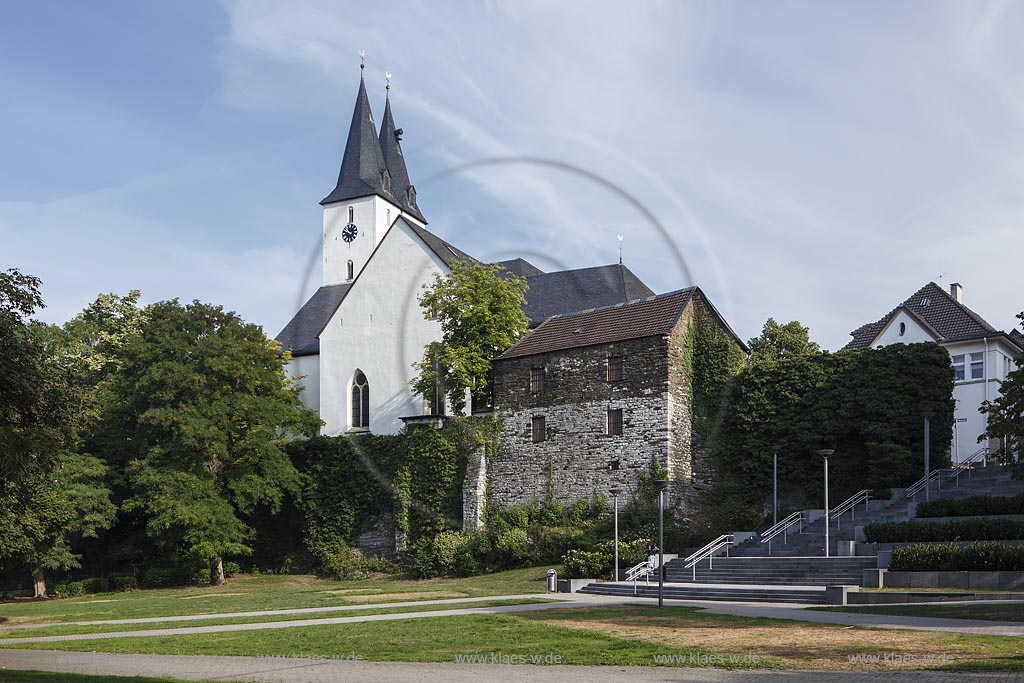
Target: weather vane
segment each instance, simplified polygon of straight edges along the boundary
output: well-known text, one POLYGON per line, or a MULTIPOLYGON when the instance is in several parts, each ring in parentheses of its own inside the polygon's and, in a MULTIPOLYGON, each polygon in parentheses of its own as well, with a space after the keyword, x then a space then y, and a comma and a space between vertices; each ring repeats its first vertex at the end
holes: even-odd
POLYGON ((385 73, 386 83, 386 90, 389 91, 390 89, 390 81, 392 77, 392 73, 390 71, 386 71, 385 73))
POLYGON ((361 62, 360 66, 361 70, 366 68, 365 67, 365 57, 366 51, 364 50, 359 50, 358 54, 360 58, 361 62))
POLYGON ((622 265, 623 261, 623 245, 622 247, 623 239, 623 235, 619 234, 617 237, 619 244, 619 264, 622 265))

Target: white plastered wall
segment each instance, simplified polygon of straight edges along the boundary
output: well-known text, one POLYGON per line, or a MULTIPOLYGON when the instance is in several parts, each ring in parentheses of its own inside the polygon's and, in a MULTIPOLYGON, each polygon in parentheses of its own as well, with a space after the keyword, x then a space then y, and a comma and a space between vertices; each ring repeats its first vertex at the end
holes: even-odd
POLYGON ((350 394, 353 377, 357 369, 365 374, 369 384, 370 406, 370 431, 379 434, 397 433, 404 426, 401 417, 423 414, 423 399, 412 392, 409 382, 414 374, 413 364, 421 360, 427 343, 441 339, 438 321, 424 319, 418 300, 423 284, 429 282, 433 273, 447 274, 447 266, 416 235, 404 219, 399 219, 386 235, 320 336, 320 415, 325 424, 321 432, 330 436, 350 432, 350 394))

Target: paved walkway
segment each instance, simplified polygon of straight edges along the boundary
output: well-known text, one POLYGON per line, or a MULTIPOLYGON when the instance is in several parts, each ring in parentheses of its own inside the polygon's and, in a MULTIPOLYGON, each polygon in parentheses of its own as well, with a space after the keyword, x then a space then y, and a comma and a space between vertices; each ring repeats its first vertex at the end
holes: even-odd
POLYGON ((925 671, 905 672, 866 671, 862 672, 778 671, 761 670, 747 671, 689 668, 599 666, 537 666, 526 664, 403 663, 260 657, 184 656, 176 655, 132 655, 43 651, 0 650, 0 667, 104 675, 140 675, 191 680, 248 681, 260 683, 333 683, 337 681, 370 681, 385 683, 408 683, 412 681, 443 681, 454 683, 548 683, 555 681, 570 683, 655 683, 668 682, 713 683, 879 683, 1016 683, 1024 681, 1024 672, 984 672, 964 674, 925 671))

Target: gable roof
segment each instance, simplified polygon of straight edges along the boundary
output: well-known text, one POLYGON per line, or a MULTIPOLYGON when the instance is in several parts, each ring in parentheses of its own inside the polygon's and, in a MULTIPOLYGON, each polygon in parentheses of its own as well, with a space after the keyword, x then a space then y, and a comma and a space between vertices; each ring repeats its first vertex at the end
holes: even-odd
POLYGON ((922 323, 924 328, 933 334, 938 342, 948 342, 977 339, 992 335, 1003 335, 973 310, 958 302, 948 293, 933 282, 930 282, 879 320, 862 326, 850 333, 853 338, 844 348, 849 349, 869 348, 897 313, 903 310, 922 323))
POLYGON ((378 195, 387 199, 396 205, 400 205, 390 192, 384 189, 383 174, 387 169, 379 141, 362 75, 336 186, 332 192, 319 203, 323 205, 369 195, 378 195))
POLYGON ((453 261, 477 261, 474 258, 428 230, 408 221, 404 221, 431 250, 436 255, 447 265, 450 267, 453 261))
POLYGON ((321 286, 299 310, 276 337, 285 351, 291 351, 294 356, 314 355, 319 353, 319 334, 351 287, 351 283, 321 286))
POLYGON ((551 317, 498 357, 499 360, 588 346, 669 334, 697 290, 696 286, 686 289, 615 305, 551 317))
POLYGON ((614 305, 654 296, 654 292, 622 264, 610 265, 537 274, 525 277, 529 288, 525 294, 527 303, 524 310, 532 326, 537 326, 551 316, 614 305))

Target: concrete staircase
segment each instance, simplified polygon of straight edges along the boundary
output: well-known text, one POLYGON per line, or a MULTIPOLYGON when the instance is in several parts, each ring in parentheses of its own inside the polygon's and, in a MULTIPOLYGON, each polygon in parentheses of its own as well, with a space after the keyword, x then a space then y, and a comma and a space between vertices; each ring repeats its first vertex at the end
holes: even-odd
MULTIPOLYGON (((851 541, 857 541, 855 529, 869 523, 894 522, 914 519, 915 504, 925 500, 924 490, 911 499, 906 496, 906 489, 896 488, 889 500, 872 500, 832 521, 829 530, 831 557, 824 557, 824 511, 807 511, 808 520, 799 531, 795 526, 784 541, 781 535, 772 542, 771 548, 756 535, 730 548, 729 557, 716 556, 711 564, 703 559, 694 570, 686 568, 681 558, 666 562, 664 596, 669 599, 741 601, 748 602, 791 602, 821 604, 826 602, 825 586, 862 585, 863 570, 877 567, 876 556, 839 556, 841 550, 849 551, 851 541)), ((1024 492, 1024 481, 1014 479, 1000 466, 975 467, 962 474, 957 481, 948 480, 933 484, 929 496, 931 500, 962 498, 979 495, 1010 496, 1024 492)), ((588 585, 580 592, 617 596, 658 597, 657 583, 600 582, 588 585)))
POLYGON ((776 585, 822 586, 831 585, 861 585, 863 570, 875 568, 878 560, 873 556, 867 557, 716 557, 711 568, 706 560, 701 562, 693 569, 685 568, 683 560, 676 560, 666 563, 666 581, 684 583, 747 585, 771 586, 776 585))
MULTIPOLYGON (((811 586, 761 586, 717 584, 683 584, 666 582, 664 589, 664 599, 784 603, 825 604, 826 594, 823 587, 811 586)), ((639 580, 634 588, 633 582, 603 582, 590 584, 581 589, 579 593, 622 597, 658 598, 658 586, 655 580, 648 583, 639 580)), ((666 563, 667 571, 671 563, 666 563)))

